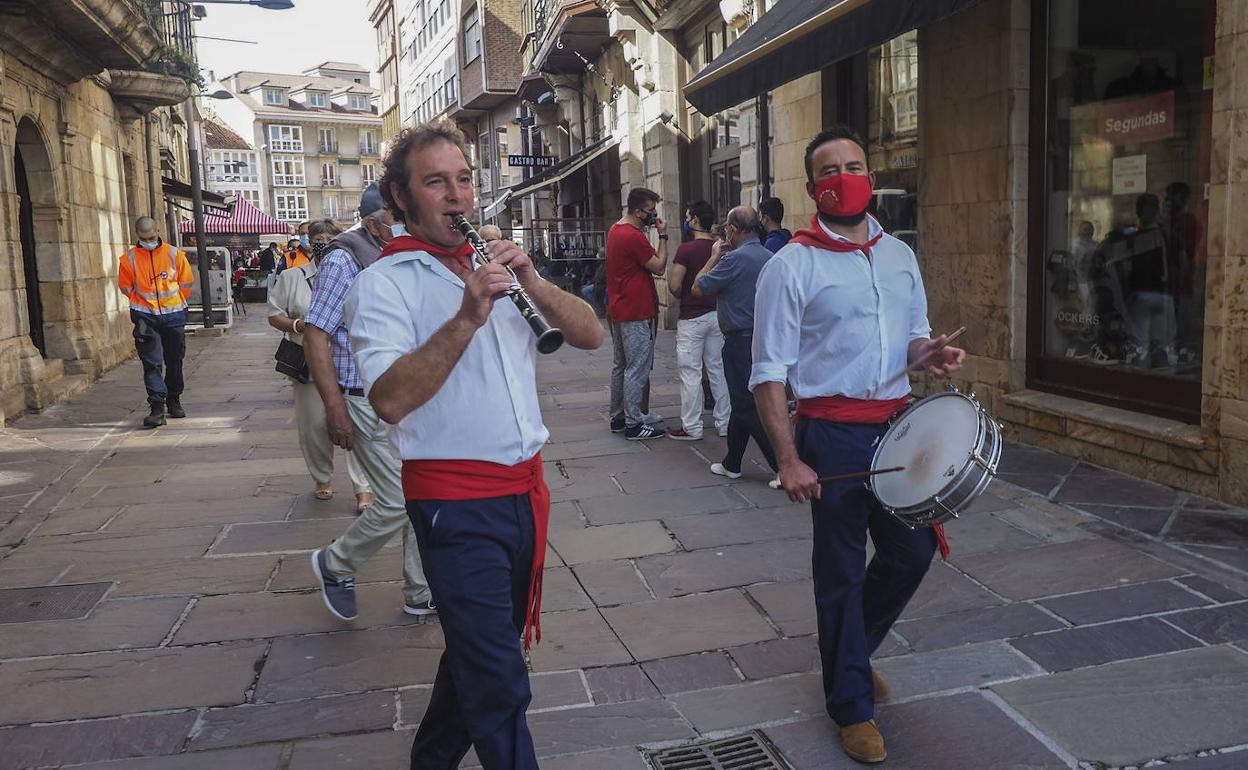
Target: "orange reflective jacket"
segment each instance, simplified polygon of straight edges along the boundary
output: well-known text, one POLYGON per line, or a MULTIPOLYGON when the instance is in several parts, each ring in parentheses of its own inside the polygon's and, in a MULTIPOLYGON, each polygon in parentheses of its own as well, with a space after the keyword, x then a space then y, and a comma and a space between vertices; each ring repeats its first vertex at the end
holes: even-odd
POLYGON ((131 247, 119 260, 118 283, 120 289, 128 297, 131 309, 152 314, 168 313, 186 309, 194 278, 185 253, 163 242, 154 251, 138 246, 131 247))

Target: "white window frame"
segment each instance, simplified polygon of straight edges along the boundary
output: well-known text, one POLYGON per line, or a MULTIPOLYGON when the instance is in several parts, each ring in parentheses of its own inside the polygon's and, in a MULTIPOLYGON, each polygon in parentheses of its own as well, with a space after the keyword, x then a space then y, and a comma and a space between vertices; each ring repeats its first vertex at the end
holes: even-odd
POLYGON ((262 100, 264 105, 285 107, 288 103, 288 98, 285 91, 281 89, 271 88, 266 87, 262 89, 262 100))
POLYGON ((361 111, 365 111, 369 109, 369 98, 367 95, 355 94, 348 94, 348 108, 352 110, 361 111))
POLYGON ((463 31, 464 59, 465 64, 474 61, 482 55, 483 50, 479 12, 474 4, 468 13, 464 15, 463 31))
POLYGON ((323 128, 318 128, 318 145, 321 152, 326 153, 338 153, 338 144, 335 130, 332 128, 323 128))
POLYGON ((375 154, 377 151, 377 146, 376 131, 371 129, 364 129, 360 130, 359 146, 361 154, 375 154))
POLYGON ((339 218, 340 210, 338 196, 335 194, 322 195, 322 212, 325 218, 335 219, 339 218))
POLYGON ((376 165, 371 163, 361 164, 361 174, 364 186, 366 186, 372 182, 377 181, 378 176, 376 170, 376 165))
POLYGON ((303 152, 303 132, 301 126, 295 125, 270 124, 268 128, 269 148, 270 152, 303 152))
POLYGON ((309 91, 307 93, 309 106, 319 108, 328 108, 329 104, 329 99, 327 94, 320 92, 309 91))
POLYGON ((271 169, 274 187, 302 187, 306 185, 304 159, 300 156, 283 156, 273 155, 271 162, 271 169))
POLYGON ((321 185, 324 187, 335 187, 339 185, 339 177, 336 163, 321 163, 321 185))
POLYGON ((275 192, 274 198, 275 202, 274 211, 274 217, 286 221, 304 221, 308 219, 307 206, 307 195, 305 191, 289 191, 275 192))

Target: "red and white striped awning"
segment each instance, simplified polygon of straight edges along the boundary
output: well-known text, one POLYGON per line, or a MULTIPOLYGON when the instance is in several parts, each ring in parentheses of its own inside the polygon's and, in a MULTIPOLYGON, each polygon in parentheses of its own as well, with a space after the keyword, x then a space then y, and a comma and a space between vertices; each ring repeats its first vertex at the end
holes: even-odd
MULTIPOLYGON (((219 216, 205 212, 204 221, 204 233, 209 234, 253 234, 260 235, 289 234, 292 228, 286 223, 273 217, 258 209, 244 198, 238 197, 231 216, 219 216)), ((193 234, 195 230, 194 221, 186 218, 179 227, 179 232, 183 234, 193 234)))

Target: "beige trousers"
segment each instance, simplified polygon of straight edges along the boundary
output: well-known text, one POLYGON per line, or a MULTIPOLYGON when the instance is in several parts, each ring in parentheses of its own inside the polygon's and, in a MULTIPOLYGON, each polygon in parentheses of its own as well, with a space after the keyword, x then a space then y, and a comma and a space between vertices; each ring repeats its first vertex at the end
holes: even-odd
MULTIPOLYGON (((293 382, 296 422, 300 446, 308 471, 317 484, 326 484, 332 480, 335 448, 328 436, 326 412, 321 398, 314 385, 293 382)), ((348 473, 355 493, 368 492, 371 488, 356 456, 348 451, 346 459, 348 473)))
POLYGON ((364 511, 343 534, 326 549, 326 561, 330 572, 336 577, 353 576, 395 533, 402 532, 404 552, 404 597, 408 604, 415 606, 429 601, 431 596, 422 568, 415 534, 408 518, 401 482, 401 463, 390 442, 385 426, 377 416, 366 397, 344 395, 352 420, 354 432, 352 453, 362 468, 375 496, 374 504, 364 511))

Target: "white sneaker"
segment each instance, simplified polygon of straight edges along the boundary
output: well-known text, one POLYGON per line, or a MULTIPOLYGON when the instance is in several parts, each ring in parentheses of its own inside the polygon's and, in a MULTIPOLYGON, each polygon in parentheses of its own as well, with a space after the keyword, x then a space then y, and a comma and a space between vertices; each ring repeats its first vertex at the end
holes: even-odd
POLYGON ((771 489, 776 490, 782 489, 782 483, 778 474, 774 479, 769 481, 768 485, 771 489))
POLYGON ((647 412, 642 415, 642 423, 648 425, 654 425, 663 421, 663 417, 653 412, 647 412))
POLYGON ((723 464, 717 462, 710 465, 710 470, 713 474, 722 476, 731 479, 737 479, 741 478, 742 474, 741 472, 732 472, 726 469, 723 464))
POLYGON ((728 428, 726 427, 716 429, 720 437, 728 437, 728 428))

